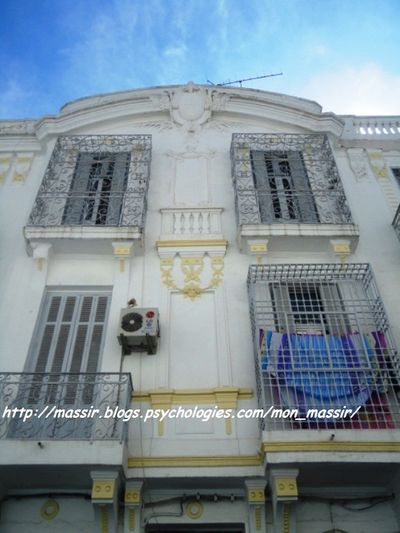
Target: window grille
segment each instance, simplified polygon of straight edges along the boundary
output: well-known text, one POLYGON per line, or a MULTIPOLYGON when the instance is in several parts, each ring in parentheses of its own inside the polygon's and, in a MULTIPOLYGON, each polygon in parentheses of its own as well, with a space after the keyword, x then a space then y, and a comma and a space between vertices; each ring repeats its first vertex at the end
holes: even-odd
POLYGON ((259 401, 266 412, 272 406, 278 410, 262 421, 264 429, 326 429, 330 428, 375 429, 393 429, 399 427, 400 419, 399 407, 400 383, 399 364, 387 317, 370 267, 366 264, 303 264, 293 265, 250 266, 248 281, 259 401), (279 416, 285 411, 286 417, 279 416), (352 412, 343 412, 346 408, 352 412))
POLYGON ((235 195, 237 217, 239 225, 255 224, 299 223, 352 224, 352 219, 341 181, 327 136, 323 134, 233 134, 231 149, 232 172, 235 195))
POLYGON ((143 228, 146 209, 146 200, 150 171, 151 135, 89 135, 87 136, 65 136, 58 139, 52 154, 28 222, 28 226, 129 226, 143 228))

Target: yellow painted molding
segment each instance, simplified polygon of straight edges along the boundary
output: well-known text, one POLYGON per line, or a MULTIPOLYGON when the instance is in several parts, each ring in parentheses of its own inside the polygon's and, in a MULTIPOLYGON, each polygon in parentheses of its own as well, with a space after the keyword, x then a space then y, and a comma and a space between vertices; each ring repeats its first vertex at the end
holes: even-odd
POLYGON ((276 496, 281 497, 289 497, 298 496, 297 482, 295 477, 288 478, 274 478, 275 486, 275 490, 276 496))
POLYGON ((186 504, 185 511, 187 516, 192 519, 197 519, 201 517, 203 513, 204 509, 203 505, 201 502, 195 501, 191 501, 186 504))
POLYGON ((141 499, 140 490, 134 489, 126 489, 125 493, 125 497, 124 499, 125 503, 129 504, 133 504, 140 503, 141 499))
POLYGON ((290 506, 286 504, 285 506, 284 504, 283 515, 283 533, 290 533, 290 506))
POLYGON ((228 241, 226 240, 215 239, 203 240, 196 239, 194 240, 160 240, 156 241, 156 247, 159 248, 174 247, 172 248, 188 247, 195 246, 193 247, 201 246, 205 247, 216 246, 223 246, 228 247, 228 241))
POLYGON ((187 404, 198 405, 211 404, 229 408, 236 408, 237 401, 253 399, 254 394, 253 390, 249 388, 230 387, 228 386, 209 389, 161 389, 146 391, 138 391, 133 393, 132 400, 138 402, 150 402, 153 408, 168 408, 172 405, 182 405, 187 404))
POLYGON ((57 501, 53 499, 49 499, 45 501, 41 507, 40 511, 40 515, 44 520, 48 520, 48 521, 52 520, 58 515, 60 507, 57 501))
POLYGON ((349 441, 322 441, 302 442, 294 441, 290 442, 286 441, 275 441, 273 442, 263 442, 262 447, 262 451, 266 453, 277 452, 313 452, 317 451, 336 452, 344 451, 349 452, 400 452, 400 442, 368 441, 361 442, 349 441))
POLYGON ((91 496, 93 500, 102 499, 112 500, 114 495, 115 485, 115 480, 94 480, 93 483, 91 496))
POLYGON ((101 505, 100 510, 100 515, 101 529, 101 533, 109 533, 109 520, 108 511, 107 507, 101 505))
POLYGON ((129 508, 128 511, 128 525, 129 531, 134 531, 136 523, 135 510, 131 508, 129 508))
POLYGON ((230 456, 162 456, 140 457, 128 457, 128 468, 162 467, 215 467, 220 466, 224 467, 241 466, 258 466, 262 464, 262 455, 246 455, 230 456))
POLYGON ((264 503, 265 501, 265 496, 264 489, 260 489, 260 487, 253 487, 249 486, 247 492, 247 496, 248 502, 253 503, 264 503))
POLYGON ((261 530, 262 524, 262 509, 260 506, 256 506, 254 511, 255 521, 255 526, 257 531, 261 530))

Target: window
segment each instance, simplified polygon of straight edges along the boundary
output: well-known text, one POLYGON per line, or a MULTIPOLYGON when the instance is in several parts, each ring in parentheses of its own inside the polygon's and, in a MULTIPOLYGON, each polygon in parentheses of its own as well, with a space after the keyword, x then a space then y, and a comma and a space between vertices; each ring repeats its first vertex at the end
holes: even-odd
MULTIPOLYGON (((104 338, 110 298, 109 292, 103 291, 96 292, 86 291, 69 292, 49 290, 45 296, 42 308, 35 330, 27 365, 27 370, 20 385, 16 405, 32 408, 39 411, 47 406, 67 409, 88 406, 99 403, 99 398, 104 392, 104 384, 96 380, 104 338)), ((25 422, 17 420, 10 427, 9 436, 14 438, 18 437, 63 438, 74 433, 74 438, 82 438, 91 434, 93 420, 78 420, 50 418, 43 420, 38 417, 25 422)), ((109 383, 109 401, 112 400, 112 384, 109 383)))
POLYGON ((250 266, 248 281, 259 399, 262 407, 274 405, 286 409, 292 409, 298 414, 288 420, 282 419, 265 420, 266 427, 323 429, 332 427, 362 429, 393 429, 400 424, 400 407, 399 403, 400 379, 397 355, 385 312, 370 267, 364 264, 306 264, 288 265, 250 266), (351 418, 342 412, 335 419, 326 414, 330 409, 342 409, 344 405, 353 410, 359 408, 357 417, 351 418), (313 419, 308 417, 308 411, 315 409, 323 414, 313 419))
MULTIPOLYGON (((352 218, 327 134, 294 134, 236 133, 232 135, 231 156, 233 185, 235 190, 235 202, 237 218, 239 227, 267 224, 352 224, 352 218)), ((243 236, 248 236, 252 228, 244 228, 243 236)), ((259 228, 265 231, 269 228, 259 228)))
POLYGON ((63 224, 68 225, 119 225, 120 221, 122 204, 129 170, 130 154, 126 152, 116 153, 79 153, 70 189, 70 193, 63 217, 63 224))
POLYGON ((150 174, 151 142, 151 135, 83 135, 81 136, 61 136, 57 140, 34 204, 25 233, 28 240, 35 234, 34 227, 44 228, 58 226, 90 226, 90 230, 85 232, 93 236, 102 232, 102 226, 121 227, 129 227, 139 230, 143 230, 147 203, 146 200, 150 174), (94 227, 100 228, 101 231, 93 231, 94 227))
POLYGON ((278 151, 252 151, 250 153, 253 174, 259 203, 260 214, 262 223, 269 223, 273 221, 278 221, 283 223, 298 222, 318 222, 318 215, 309 181, 301 152, 297 151, 282 152, 278 151))

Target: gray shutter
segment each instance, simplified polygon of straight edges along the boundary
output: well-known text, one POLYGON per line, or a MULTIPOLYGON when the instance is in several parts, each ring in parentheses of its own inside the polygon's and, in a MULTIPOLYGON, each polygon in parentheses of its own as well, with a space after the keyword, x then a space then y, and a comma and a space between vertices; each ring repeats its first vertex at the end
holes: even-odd
POLYGON ((275 151, 251 151, 251 157, 253 172, 259 203, 260 214, 262 223, 285 222, 298 222, 317 223, 319 219, 313 195, 302 156, 300 151, 279 152, 275 151), (288 172, 284 172, 280 167, 280 163, 285 161, 288 163, 288 172), (265 159, 270 157, 271 161, 268 169, 265 159), (271 181, 275 181, 275 187, 271 189, 271 181))
POLYGON ((78 225, 82 224, 87 202, 87 191, 90 172, 93 162, 93 153, 79 153, 69 193, 68 199, 64 213, 63 222, 64 225, 78 225))
POLYGON ((318 223, 319 219, 313 194, 309 181, 301 151, 288 151, 287 154, 291 172, 291 177, 295 196, 299 212, 299 222, 314 223, 318 223))
POLYGON ((267 174, 264 156, 266 152, 262 151, 251 151, 251 161, 253 172, 253 176, 257 192, 261 221, 262 223, 267 224, 275 221, 275 217, 272 200, 271 191, 269 184, 269 178, 267 174))
POLYGON ((119 225, 120 223, 121 210, 125 192, 130 160, 130 152, 121 152, 113 154, 114 164, 114 169, 111 183, 111 187, 106 220, 104 223, 107 225, 119 225))
MULTIPOLYGON (((44 315, 39 321, 38 336, 40 340, 35 345, 31 355, 34 362, 33 371, 48 376, 37 377, 43 384, 31 388, 29 396, 30 401, 52 403, 61 401, 71 404, 77 400, 78 386, 78 376, 70 376, 67 382, 60 382, 60 374, 67 372, 78 374, 87 372, 96 373, 98 369, 99 358, 103 340, 110 295, 99 294, 95 295, 81 294, 64 295, 48 293, 44 308, 44 315)), ((85 387, 78 387, 84 391, 85 387)))

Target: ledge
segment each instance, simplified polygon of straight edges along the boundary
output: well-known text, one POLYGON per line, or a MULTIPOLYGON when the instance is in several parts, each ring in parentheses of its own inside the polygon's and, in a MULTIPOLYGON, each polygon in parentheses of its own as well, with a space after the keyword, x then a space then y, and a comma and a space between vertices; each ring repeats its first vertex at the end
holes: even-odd
POLYGON ((274 224, 249 224, 243 225, 239 228, 238 237, 239 245, 242 252, 246 253, 250 252, 250 244, 255 244, 255 240, 266 243, 268 251, 275 252, 273 251, 311 252, 332 251, 330 240, 335 239, 345 239, 349 241, 350 248, 350 252, 353 253, 358 245, 359 235, 359 227, 355 224, 274 224))
POLYGON ((112 248, 111 243, 117 241, 132 241, 136 244, 135 248, 142 248, 143 233, 141 229, 137 227, 72 226, 53 226, 49 227, 41 226, 24 226, 23 233, 27 243, 27 251, 30 256, 34 248, 38 244, 45 243, 51 245, 54 252, 59 253, 108 253, 112 252, 112 248))

